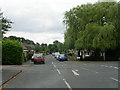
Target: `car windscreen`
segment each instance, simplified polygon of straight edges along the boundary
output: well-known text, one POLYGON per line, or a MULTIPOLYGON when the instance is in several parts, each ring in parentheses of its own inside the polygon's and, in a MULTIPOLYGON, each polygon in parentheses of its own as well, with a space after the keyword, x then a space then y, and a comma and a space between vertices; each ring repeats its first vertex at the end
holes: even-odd
POLYGON ((35 57, 39 58, 44 57, 42 55, 38 55, 35 57))
POLYGON ((63 57, 66 55, 62 54, 59 56, 63 57))

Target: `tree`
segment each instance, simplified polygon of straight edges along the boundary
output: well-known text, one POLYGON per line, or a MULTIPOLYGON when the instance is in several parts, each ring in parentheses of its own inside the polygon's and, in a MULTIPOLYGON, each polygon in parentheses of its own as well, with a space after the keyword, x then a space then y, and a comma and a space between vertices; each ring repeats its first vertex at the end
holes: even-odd
POLYGON ((47 47, 47 44, 46 43, 42 43, 41 46, 41 51, 46 51, 47 47))
POLYGON ((64 35, 65 43, 64 41, 65 46, 69 49, 76 49, 74 48, 81 50, 79 49, 95 50, 99 49, 100 51, 104 52, 108 50, 117 50, 118 46, 119 48, 120 46, 118 43, 120 42, 119 36, 120 38, 120 34, 118 28, 119 25, 118 21, 118 17, 120 17, 118 13, 118 3, 116 2, 97 2, 99 3, 91 4, 84 4, 80 6, 75 7, 69 11, 65 12, 65 14, 64 21, 63 21, 66 25, 66 30, 64 35))
POLYGON ((35 50, 36 52, 40 52, 41 50, 40 44, 37 42, 35 45, 35 50))
POLYGON ((3 18, 3 13, 1 11, 0 9, 0 27, 2 34, 5 34, 7 30, 8 32, 10 27, 11 29, 11 25, 13 22, 12 21, 4 17, 3 18))

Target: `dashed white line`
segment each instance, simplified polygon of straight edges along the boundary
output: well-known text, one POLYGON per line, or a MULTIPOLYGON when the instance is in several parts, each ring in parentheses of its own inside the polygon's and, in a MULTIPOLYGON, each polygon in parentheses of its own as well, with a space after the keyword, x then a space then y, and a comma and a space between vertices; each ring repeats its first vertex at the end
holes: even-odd
POLYGON ((98 74, 98 72, 91 70, 81 67, 83 69, 88 71, 93 72, 97 74, 98 74))
POLYGON ((114 66, 109 66, 109 68, 112 68, 114 66))
POLYGON ((77 76, 79 76, 79 75, 76 71, 72 70, 73 74, 77 76))
POLYGON ((72 90, 72 89, 68 82, 64 79, 63 80, 69 89, 72 90))
POLYGON ((118 69, 118 67, 108 66, 104 65, 100 65, 108 68, 111 68, 118 69))
POLYGON ((56 65, 53 66, 56 68, 56 65))
POLYGON ((114 69, 118 69, 118 67, 114 67, 114 69))
POLYGON ((80 67, 83 68, 82 69, 90 71, 88 69, 80 67))
POLYGON ((111 79, 117 82, 120 82, 120 81, 116 79, 111 77, 110 79, 111 79))
POLYGON ((59 70, 57 68, 58 73, 61 74, 59 70))
POLYGON ((104 66, 106 65, 102 65, 100 66, 104 66))
POLYGON ((77 69, 74 71, 79 71, 77 69))
POLYGON ((109 66, 104 66, 107 67, 109 66))
POLYGON ((60 74, 61 74, 59 70, 59 69, 56 68, 56 65, 53 64, 53 61, 52 63, 54 67, 54 69, 55 67, 59 75, 60 74))

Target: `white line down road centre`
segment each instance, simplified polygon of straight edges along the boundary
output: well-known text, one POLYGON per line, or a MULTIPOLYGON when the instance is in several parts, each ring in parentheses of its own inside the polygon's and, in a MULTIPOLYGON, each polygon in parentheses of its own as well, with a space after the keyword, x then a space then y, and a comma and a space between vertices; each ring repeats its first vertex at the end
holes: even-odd
POLYGON ((79 75, 76 71, 72 70, 73 74, 77 76, 79 76, 79 75))

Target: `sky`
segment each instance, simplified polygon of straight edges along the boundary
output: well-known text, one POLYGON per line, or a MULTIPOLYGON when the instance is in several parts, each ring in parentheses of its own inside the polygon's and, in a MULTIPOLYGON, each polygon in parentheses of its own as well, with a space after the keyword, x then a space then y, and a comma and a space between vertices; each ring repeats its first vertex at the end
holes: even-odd
POLYGON ((64 42, 64 36, 65 28, 65 24, 63 24, 63 20, 65 12, 65 11, 69 11, 72 8, 77 6, 78 5, 89 3, 94 3, 98 1, 99 0, 0 0, 0 8, 4 14, 4 18, 5 17, 9 19, 14 22, 12 25, 12 27, 9 32, 8 32, 4 35, 7 36, 7 37, 13 35, 11 36, 24 37, 25 39, 29 39, 32 40, 36 43, 37 42, 41 44, 41 43, 45 43, 49 44, 54 42, 53 41, 57 40, 61 42, 64 42))

